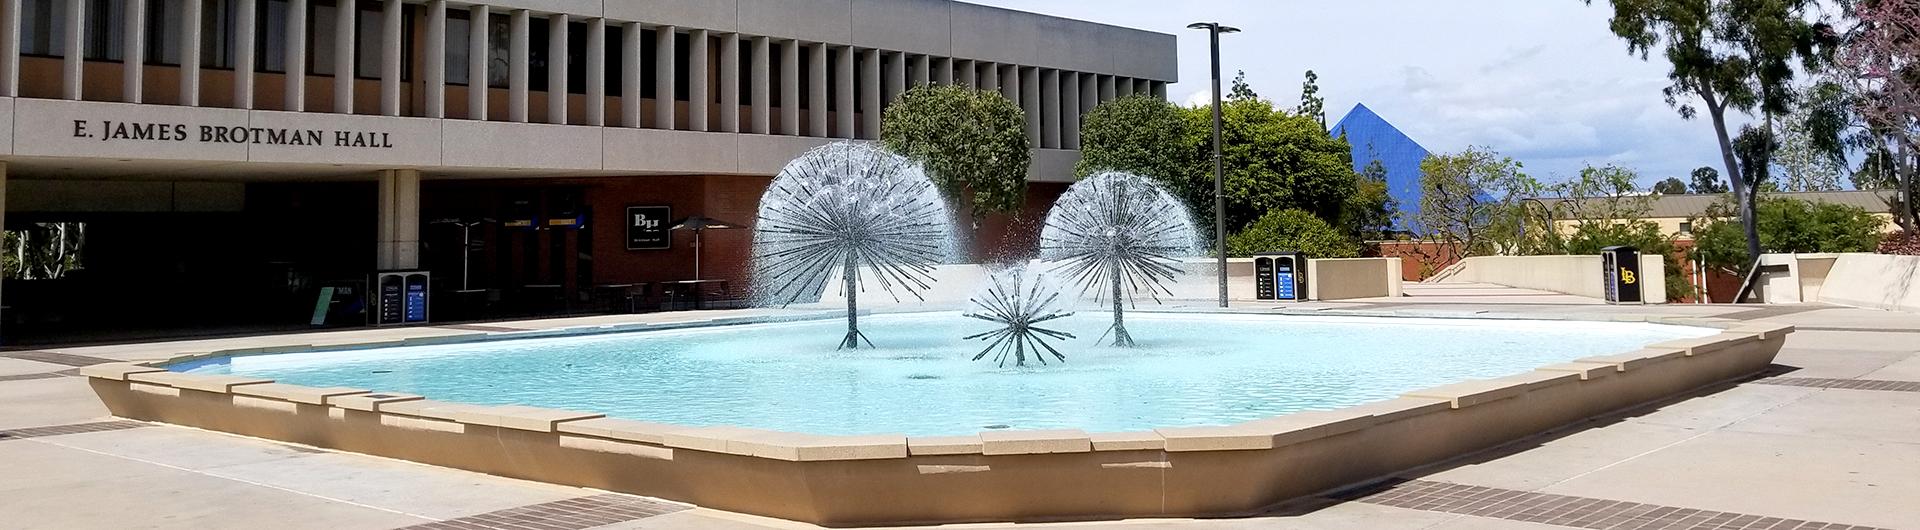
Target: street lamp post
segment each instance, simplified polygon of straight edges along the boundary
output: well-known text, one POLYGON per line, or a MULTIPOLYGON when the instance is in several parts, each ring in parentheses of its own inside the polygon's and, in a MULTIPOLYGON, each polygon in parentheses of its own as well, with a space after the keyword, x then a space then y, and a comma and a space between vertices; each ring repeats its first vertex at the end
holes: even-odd
POLYGON ((1223 25, 1217 22, 1198 22, 1186 26, 1190 29, 1205 30, 1209 32, 1211 68, 1212 124, 1212 142, 1215 188, 1214 212, 1216 233, 1215 247, 1218 269, 1218 302, 1220 307, 1228 307, 1227 259, 1225 252, 1223 161, 1221 142, 1222 117, 1221 98, 1221 72, 1219 36, 1224 33, 1237 33, 1239 29, 1223 25))

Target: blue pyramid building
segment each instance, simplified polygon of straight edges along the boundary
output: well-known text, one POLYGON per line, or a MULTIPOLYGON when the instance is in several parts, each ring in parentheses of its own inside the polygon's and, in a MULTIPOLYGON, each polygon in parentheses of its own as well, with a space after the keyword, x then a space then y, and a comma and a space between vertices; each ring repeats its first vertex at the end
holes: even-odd
POLYGON ((1421 195, 1421 178, 1420 163, 1430 152, 1363 104, 1358 104, 1331 128, 1330 133, 1337 137, 1344 134, 1352 147, 1352 159, 1355 172, 1361 171, 1374 160, 1379 160, 1386 169, 1389 194, 1398 202, 1400 217, 1395 226, 1403 229, 1408 226, 1408 219, 1418 212, 1421 195))

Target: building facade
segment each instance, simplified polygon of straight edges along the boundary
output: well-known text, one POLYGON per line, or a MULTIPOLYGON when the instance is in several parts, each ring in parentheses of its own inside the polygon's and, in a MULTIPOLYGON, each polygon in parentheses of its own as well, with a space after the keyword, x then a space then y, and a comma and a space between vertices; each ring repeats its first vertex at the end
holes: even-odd
MULTIPOLYGON (((1033 152, 1029 208, 1039 212, 1072 180, 1081 116, 1100 102, 1139 93, 1161 97, 1176 78, 1175 39, 1170 35, 941 0, 0 0, 0 123, 0 161, 4 161, 5 219, 18 264, 1 290, 10 329, 130 323, 167 327, 306 320, 319 285, 363 279, 375 269, 433 270, 436 291, 474 297, 477 305, 573 308, 597 287, 690 279, 695 258, 689 234, 650 232, 628 213, 637 206, 656 222, 697 215, 750 224, 765 184, 792 156, 831 141, 877 139, 884 106, 913 85, 952 84, 997 91, 1023 108, 1033 152)), ((705 233, 703 276, 745 281, 748 230, 705 233)), ((995 254, 1026 240, 1035 215, 983 220, 981 239, 995 254)))

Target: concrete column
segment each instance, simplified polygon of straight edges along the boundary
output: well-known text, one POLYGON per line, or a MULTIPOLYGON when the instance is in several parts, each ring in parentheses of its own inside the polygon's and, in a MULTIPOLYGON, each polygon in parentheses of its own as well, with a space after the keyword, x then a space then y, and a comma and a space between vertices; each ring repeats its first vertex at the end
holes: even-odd
MULTIPOLYGON (((124 11, 126 17, 123 21, 122 102, 139 103, 143 102, 144 82, 144 52, 146 48, 145 23, 146 0, 126 0, 124 11)), ((15 0, 0 9, 17 9, 17 0, 15 0)), ((6 38, 10 42, 17 43, 18 36, 14 35, 6 38)), ((17 17, 17 14, 0 14, 6 17, 17 17)), ((236 77, 236 91, 241 80, 236 77)), ((250 4, 252 0, 242 0, 250 4)), ((251 73, 251 64, 247 72, 251 73)), ((250 83, 251 77, 245 80, 250 83)), ((3 95, 13 95, 9 92, 3 95)))
POLYGON ((910 74, 909 87, 920 87, 930 84, 931 78, 931 58, 926 55, 916 55, 911 57, 910 64, 910 74))
POLYGON ((770 65, 771 43, 767 37, 753 37, 749 67, 750 97, 751 101, 750 132, 758 134, 771 134, 771 110, 770 65))
POLYGON ((1116 78, 1115 82, 1116 86, 1116 91, 1115 98, 1121 98, 1129 97, 1133 94, 1134 85, 1131 79, 1123 78, 1116 78))
POLYGON ((198 106, 200 98, 202 23, 203 2, 190 2, 182 2, 182 30, 180 47, 180 104, 184 106, 198 106))
POLYGON ((997 86, 1001 94, 1017 106, 1022 106, 1021 74, 1020 68, 1016 65, 1003 65, 996 66, 998 73, 997 86))
POLYGON ((1081 86, 1079 73, 1062 71, 1058 75, 1060 83, 1058 95, 1060 112, 1061 149, 1080 149, 1081 86))
POLYGON ((528 10, 521 9, 511 12, 509 30, 509 97, 508 105, 509 121, 523 123, 529 121, 530 53, 530 14, 528 10))
MULTIPOLYGON (((0 234, 4 234, 4 220, 6 209, 7 164, 0 161, 0 234)), ((0 4, 0 8, 10 9, 4 13, 0 13, 0 17, 9 17, 17 22, 18 18, 17 9, 19 5, 17 0, 9 0, 4 4, 0 4)), ((4 238, 0 238, 0 253, 12 252, 12 249, 5 248, 4 238)), ((11 40, 17 46, 18 38, 11 40)))
POLYGON ((882 54, 878 49, 868 49, 863 52, 863 62, 859 85, 862 96, 862 122, 861 139, 878 139, 882 124, 883 108, 881 70, 882 54))
MULTIPOLYGON (((357 6, 354 2, 341 2, 333 8, 335 13, 334 58, 334 87, 332 112, 346 114, 354 114, 355 60, 356 41, 355 36, 357 6)), ((189 6, 197 3, 188 1, 189 6)))
POLYGON ((631 128, 642 128, 643 104, 642 70, 643 66, 642 51, 643 27, 638 23, 631 22, 624 25, 622 77, 621 126, 631 128))
POLYGON ((1133 93, 1139 95, 1150 95, 1152 92, 1152 81, 1147 79, 1136 79, 1134 81, 1134 86, 1133 93))
POLYGON ((1000 69, 997 64, 989 62, 977 62, 978 78, 978 82, 977 89, 987 91, 1001 91, 1000 73, 1000 69))
POLYGON ((1043 148, 1056 149, 1061 147, 1061 95, 1060 72, 1051 68, 1041 72, 1038 81, 1040 120, 1040 141, 1038 145, 1043 148))
POLYGON ((1044 142, 1044 133, 1042 124, 1044 111, 1041 99, 1041 79, 1037 68, 1031 67, 1015 67, 1020 73, 1020 105, 1025 116, 1025 129, 1029 138, 1030 146, 1042 146, 1044 142))
POLYGON ((425 104, 424 115, 430 118, 445 118, 447 35, 447 8, 445 0, 429 0, 425 5, 426 28, 424 54, 424 100, 425 104))
POLYGON ((377 242, 377 268, 382 269, 410 269, 419 267, 419 223, 420 219, 419 198, 419 171, 410 169, 384 170, 379 172, 379 211, 377 242))
POLYGON ((401 109, 402 65, 402 52, 403 4, 401 0, 386 0, 383 4, 381 51, 381 97, 380 102, 381 114, 387 116, 399 116, 401 109))
POLYGON ((808 75, 809 89, 809 105, 810 115, 808 121, 809 128, 808 135, 815 137, 828 137, 829 126, 828 109, 829 105, 828 90, 828 47, 826 43, 814 43, 810 50, 808 75))
POLYGON ((64 0, 66 17, 63 32, 64 45, 62 97, 71 100, 82 100, 83 88, 85 0, 64 0))
POLYGON ((979 77, 975 61, 969 60, 956 60, 955 70, 958 75, 958 84, 969 89, 979 89, 979 82, 978 84, 979 77))
POLYGON ((284 95, 283 110, 299 112, 305 109, 306 60, 307 54, 306 44, 308 0, 288 0, 284 45, 285 82, 283 86, 284 95))
POLYGON ((883 94, 884 99, 883 108, 892 104, 907 88, 908 76, 906 65, 907 57, 904 53, 893 52, 884 54, 885 58, 884 62, 885 72, 883 94))
POLYGON ((801 111, 801 87, 799 40, 788 40, 781 43, 780 91, 781 97, 781 134, 790 135, 802 135, 805 128, 800 122, 801 111))
POLYGON ((234 4, 235 13, 233 66, 233 97, 234 107, 240 109, 253 109, 255 105, 255 80, 257 8, 257 0, 237 0, 234 4))
POLYGON ((726 34, 721 37, 718 80, 720 93, 719 132, 735 132, 739 131, 740 89, 740 68, 739 59, 740 34, 726 34))
POLYGON ((597 126, 605 126, 606 82, 606 20, 599 18, 587 20, 585 27, 586 32, 585 77, 585 103, 586 125, 597 126))
POLYGON ((836 49, 837 61, 835 68, 835 107, 836 123, 835 138, 857 138, 856 123, 856 95, 855 50, 850 46, 836 49))
MULTIPOLYGON (((18 78, 20 49, 21 7, 22 0, 0 0, 0 97, 13 97, 18 95, 18 78)), ((138 47, 137 43, 130 41, 129 47, 138 47)))
POLYGON ((547 123, 560 124, 568 123, 567 117, 569 100, 568 71, 568 39, 569 22, 567 14, 549 14, 548 22, 547 63, 547 123))
POLYGON ((1165 101, 1167 97, 1167 83, 1157 81, 1152 83, 1152 92, 1155 98, 1165 101))
POLYGON ((678 29, 674 26, 660 26, 655 28, 655 103, 654 124, 657 129, 676 129, 675 116, 677 108, 677 97, 675 90, 676 61, 675 36, 678 29))
POLYGON ((941 85, 952 85, 954 80, 953 60, 945 57, 940 57, 932 59, 932 82, 941 85))
POLYGON ((1113 100, 1116 96, 1115 81, 1114 76, 1108 75, 1099 75, 1099 83, 1098 102, 1102 103, 1113 100))
POLYGON ((710 59, 709 42, 710 38, 708 30, 691 30, 689 34, 688 65, 689 90, 688 99, 688 130, 705 131, 710 130, 710 107, 712 98, 709 69, 710 59))
POLYGON ((468 75, 467 84, 468 108, 467 115, 468 119, 484 121, 488 119, 488 98, 490 90, 489 55, 490 23, 491 11, 488 5, 475 5, 469 9, 468 75))

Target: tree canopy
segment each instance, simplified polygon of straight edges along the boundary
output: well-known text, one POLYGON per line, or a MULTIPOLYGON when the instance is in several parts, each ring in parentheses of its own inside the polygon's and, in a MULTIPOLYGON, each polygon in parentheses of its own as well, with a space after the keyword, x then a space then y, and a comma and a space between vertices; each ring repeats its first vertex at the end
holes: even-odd
POLYGON ((1728 192, 1727 184, 1721 177, 1719 171, 1712 167, 1702 167, 1691 171, 1690 192, 1697 194, 1722 194, 1728 192))
POLYGON ((1029 138, 1024 131, 1024 112, 998 92, 977 90, 951 85, 915 87, 905 92, 885 111, 880 139, 888 149, 921 163, 934 183, 957 204, 971 196, 970 209, 975 218, 989 212, 1016 212, 1024 202, 1026 178, 1031 159, 1029 138))
MULTIPOLYGON (((1768 197, 1758 200, 1757 223, 1765 251, 1785 253, 1834 252, 1873 252, 1881 239, 1884 221, 1859 207, 1823 202, 1816 202, 1784 197, 1768 197)), ((1710 266, 1742 274, 1752 261, 1744 250, 1743 236, 1737 224, 1723 220, 1731 213, 1732 205, 1722 202, 1713 207, 1704 219, 1695 221, 1696 242, 1694 256, 1710 266)))
POLYGON ((1413 224, 1421 236, 1447 247, 1452 256, 1485 255, 1516 250, 1520 242, 1517 237, 1525 217, 1523 200, 1537 196, 1542 189, 1540 183, 1523 172, 1521 163, 1483 148, 1470 147, 1459 153, 1430 155, 1421 163, 1422 179, 1421 211, 1414 217, 1413 224))
POLYGON ((1653 192, 1666 195, 1686 194, 1688 190, 1685 182, 1676 177, 1669 177, 1653 185, 1651 189, 1653 192))
MULTIPOLYGON (((1171 103, 1148 95, 1134 95, 1098 105, 1084 117, 1081 131, 1082 157, 1075 167, 1076 178, 1084 178, 1102 171, 1121 171, 1141 175, 1155 180, 1177 196, 1185 198, 1203 195, 1201 190, 1188 189, 1198 182, 1190 176, 1198 169, 1195 154, 1205 148, 1206 138, 1194 132, 1187 112, 1171 103)), ((1208 183, 1203 194, 1211 197, 1212 187, 1208 183)))

